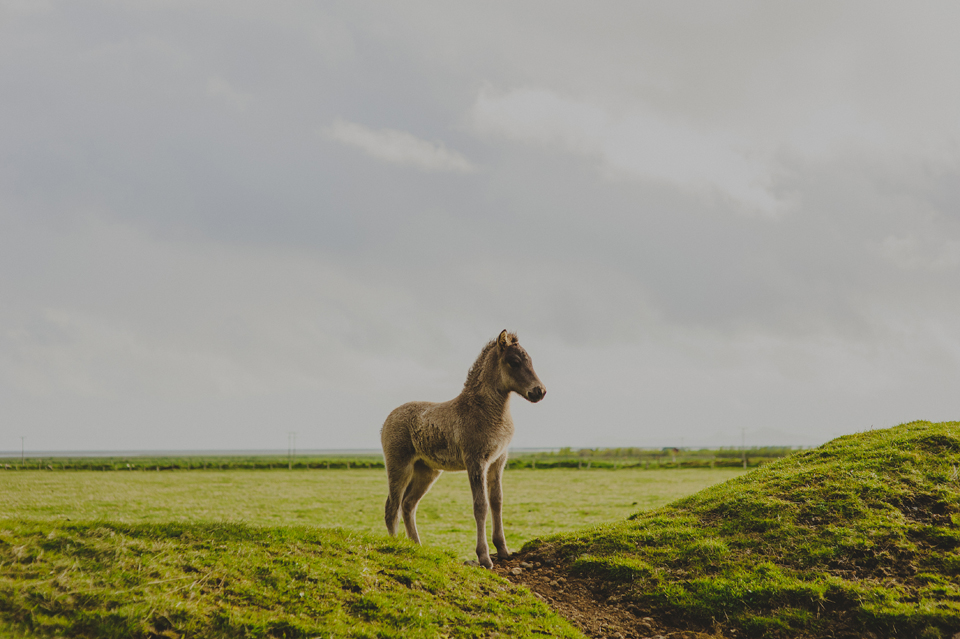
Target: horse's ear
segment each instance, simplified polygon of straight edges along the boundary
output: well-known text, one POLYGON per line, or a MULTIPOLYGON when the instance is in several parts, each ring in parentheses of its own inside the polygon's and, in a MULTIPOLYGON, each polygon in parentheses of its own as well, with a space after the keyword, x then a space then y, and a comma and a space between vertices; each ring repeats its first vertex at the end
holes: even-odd
POLYGON ((504 329, 500 334, 497 340, 499 348, 502 350, 506 348, 511 342, 510 337, 506 329, 504 329))

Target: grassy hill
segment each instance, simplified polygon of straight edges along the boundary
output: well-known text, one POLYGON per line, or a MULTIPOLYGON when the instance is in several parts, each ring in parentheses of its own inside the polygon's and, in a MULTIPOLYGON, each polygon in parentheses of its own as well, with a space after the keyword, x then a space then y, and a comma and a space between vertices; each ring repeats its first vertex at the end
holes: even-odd
POLYGON ((152 524, 128 525, 105 522, 5 522, 0 527, 0 637, 180 638, 435 637, 583 637, 527 591, 482 570, 461 565, 449 553, 417 547, 406 541, 327 529, 256 527, 239 524, 152 524))
POLYGON ((598 600, 608 599, 641 615, 667 620, 672 626, 737 636, 766 637, 950 637, 960 630, 960 423, 915 423, 842 437, 817 449, 798 453, 654 511, 638 514, 625 521, 530 542, 524 549, 525 557, 559 567, 571 578, 589 581, 598 600))
MULTIPOLYGON (((590 599, 598 608, 584 607, 581 599, 568 606, 583 616, 614 608, 626 636, 644 636, 644 617, 658 627, 699 631, 722 637, 952 637, 960 628, 960 423, 916 423, 844 437, 819 448, 798 453, 659 509, 622 521, 529 542, 518 560, 519 574, 499 569, 556 602, 566 587, 590 599)), ((232 523, 132 523, 82 520, 0 520, 0 636, 177 638, 194 637, 583 637, 579 632, 530 593, 488 572, 460 565, 450 553, 383 537, 341 530, 232 523)))

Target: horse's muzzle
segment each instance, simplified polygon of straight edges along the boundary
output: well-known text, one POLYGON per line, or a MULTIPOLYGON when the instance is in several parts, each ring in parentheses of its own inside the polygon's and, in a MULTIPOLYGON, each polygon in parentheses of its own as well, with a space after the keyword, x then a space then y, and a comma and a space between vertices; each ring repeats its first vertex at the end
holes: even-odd
POLYGON ((526 398, 531 402, 535 403, 539 402, 545 396, 546 392, 545 388, 541 386, 538 386, 527 392, 526 398))

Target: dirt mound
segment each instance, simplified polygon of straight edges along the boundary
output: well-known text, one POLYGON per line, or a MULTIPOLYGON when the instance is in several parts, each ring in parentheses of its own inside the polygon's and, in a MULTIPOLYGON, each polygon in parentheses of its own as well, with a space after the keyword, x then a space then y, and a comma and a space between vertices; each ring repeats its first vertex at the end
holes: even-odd
POLYGON ((536 596, 590 637, 626 639, 736 639, 736 633, 725 635, 717 631, 706 633, 680 629, 653 617, 636 605, 625 601, 616 589, 598 579, 578 577, 570 574, 568 567, 560 568, 553 560, 539 556, 535 553, 515 553, 509 560, 495 560, 494 571, 513 583, 527 587, 536 596))

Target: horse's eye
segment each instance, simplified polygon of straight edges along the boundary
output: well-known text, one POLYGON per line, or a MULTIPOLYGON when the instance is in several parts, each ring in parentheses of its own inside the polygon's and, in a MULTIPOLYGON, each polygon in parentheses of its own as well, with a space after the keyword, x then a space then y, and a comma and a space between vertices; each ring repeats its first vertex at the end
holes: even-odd
POLYGON ((515 359, 509 359, 507 362, 510 367, 514 368, 518 367, 520 363, 519 360, 515 359))

